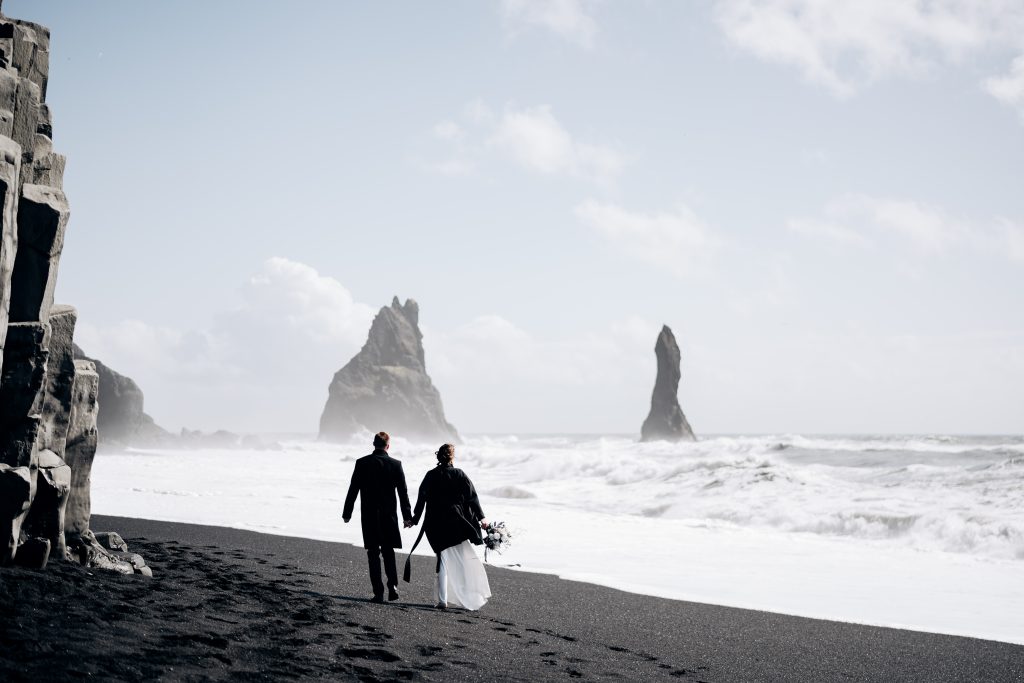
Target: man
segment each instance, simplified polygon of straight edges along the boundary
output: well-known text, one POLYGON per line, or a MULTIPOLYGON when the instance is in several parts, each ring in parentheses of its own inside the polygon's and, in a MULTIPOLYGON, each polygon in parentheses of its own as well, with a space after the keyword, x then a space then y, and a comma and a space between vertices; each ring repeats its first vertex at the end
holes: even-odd
POLYGON ((374 452, 357 460, 344 506, 343 519, 346 524, 350 521, 357 495, 361 496, 361 523, 364 546, 367 552, 370 578, 373 590, 373 602, 383 603, 384 599, 384 585, 381 579, 380 559, 382 558, 387 579, 388 601, 399 600, 397 570, 394 549, 402 547, 401 536, 396 513, 396 490, 406 528, 411 526, 411 511, 406 482, 401 462, 388 455, 390 436, 384 431, 375 434, 373 442, 374 452))

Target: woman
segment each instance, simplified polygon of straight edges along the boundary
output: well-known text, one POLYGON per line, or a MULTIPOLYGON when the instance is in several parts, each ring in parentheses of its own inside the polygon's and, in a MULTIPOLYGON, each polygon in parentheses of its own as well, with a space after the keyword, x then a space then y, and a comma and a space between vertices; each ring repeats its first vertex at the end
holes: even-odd
POLYGON ((412 523, 418 524, 425 505, 427 510, 423 528, 431 547, 438 556, 437 573, 437 608, 446 609, 449 601, 470 610, 479 610, 491 595, 484 567, 472 546, 483 543, 481 530, 487 523, 473 484, 463 471, 453 466, 455 447, 451 444, 443 444, 435 454, 438 462, 437 466, 426 474, 420 486, 412 523))

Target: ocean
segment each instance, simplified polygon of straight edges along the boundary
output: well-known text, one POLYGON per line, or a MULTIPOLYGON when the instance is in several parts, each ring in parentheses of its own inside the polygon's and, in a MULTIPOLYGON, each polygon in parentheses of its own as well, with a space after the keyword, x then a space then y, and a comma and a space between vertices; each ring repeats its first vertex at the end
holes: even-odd
MULTIPOLYGON (((515 534, 507 552, 487 558, 492 565, 553 574, 645 594, 806 616, 1024 643, 1024 436, 709 436, 695 443, 638 443, 634 437, 581 435, 469 435, 456 451, 456 462, 474 481, 489 519, 505 521, 515 534)), ((280 450, 135 450, 97 455, 92 478, 94 513, 243 528, 262 532, 360 544, 358 513, 350 524, 341 523, 341 509, 354 460, 370 451, 362 442, 344 445, 318 443, 311 437, 279 438, 280 450)), ((434 463, 436 444, 424 445, 393 439, 391 453, 403 461, 413 504, 421 477, 434 463)), ((408 549, 418 529, 403 531, 408 549)))

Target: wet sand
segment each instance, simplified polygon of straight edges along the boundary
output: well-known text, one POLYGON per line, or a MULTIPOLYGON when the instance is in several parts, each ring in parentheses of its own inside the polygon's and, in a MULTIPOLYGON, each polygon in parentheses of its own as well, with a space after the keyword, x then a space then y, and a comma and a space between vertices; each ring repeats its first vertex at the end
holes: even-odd
POLYGON ((124 576, 54 562, 44 572, 0 568, 0 680, 207 680, 526 681, 571 679, 637 681, 1024 681, 1024 646, 965 638, 810 619, 643 596, 549 576, 487 567, 494 597, 480 612, 433 609, 434 562, 428 557, 414 557, 412 584, 402 584, 399 603, 370 604, 364 551, 350 545, 276 536, 224 528, 94 516, 93 529, 118 531, 152 568, 156 577, 124 576))

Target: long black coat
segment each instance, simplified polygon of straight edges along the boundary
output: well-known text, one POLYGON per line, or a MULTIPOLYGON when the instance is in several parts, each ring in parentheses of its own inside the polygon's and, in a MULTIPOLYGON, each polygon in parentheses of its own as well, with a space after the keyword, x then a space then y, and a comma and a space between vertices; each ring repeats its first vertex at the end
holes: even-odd
POLYGON ((468 476, 461 470, 448 465, 439 465, 426 474, 420 486, 413 519, 417 524, 426 504, 426 517, 424 523, 425 534, 434 552, 439 553, 446 548, 455 546, 467 540, 479 545, 484 541, 479 523, 485 516, 474 487, 468 476))
POLYGON ((373 453, 357 460, 344 506, 343 518, 351 518, 357 494, 360 498, 362 534, 365 548, 383 547, 402 548, 402 543, 396 508, 396 491, 404 521, 411 518, 410 503, 403 468, 400 461, 389 456, 384 449, 376 449, 373 453))

